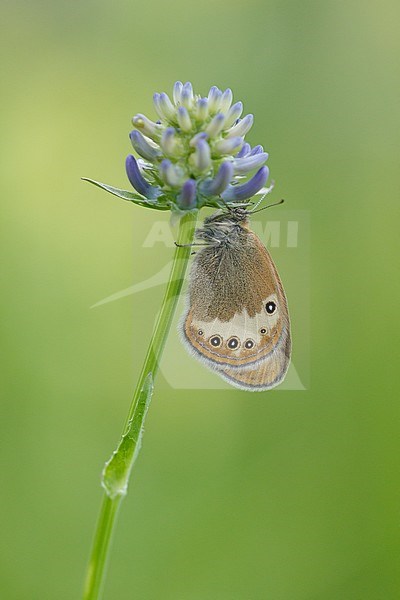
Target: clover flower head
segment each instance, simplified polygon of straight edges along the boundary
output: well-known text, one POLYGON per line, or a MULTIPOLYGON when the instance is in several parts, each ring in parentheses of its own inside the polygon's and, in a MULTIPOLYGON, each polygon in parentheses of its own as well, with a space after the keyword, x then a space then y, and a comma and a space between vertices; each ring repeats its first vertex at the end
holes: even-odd
POLYGON ((264 189, 269 173, 266 163, 268 155, 259 144, 253 148, 243 139, 253 125, 253 115, 242 116, 243 106, 241 102, 233 102, 233 94, 229 88, 223 92, 214 85, 205 97, 195 94, 190 82, 183 84, 178 81, 173 88, 172 99, 164 92, 154 94, 153 99, 158 119, 154 122, 141 113, 135 115, 132 120, 134 128, 129 137, 138 158, 131 154, 126 158, 126 173, 135 192, 124 191, 89 180, 115 194, 149 208, 182 212, 199 209, 204 206, 223 207, 248 200, 264 189), (257 171, 249 180, 243 181, 252 171, 257 171))

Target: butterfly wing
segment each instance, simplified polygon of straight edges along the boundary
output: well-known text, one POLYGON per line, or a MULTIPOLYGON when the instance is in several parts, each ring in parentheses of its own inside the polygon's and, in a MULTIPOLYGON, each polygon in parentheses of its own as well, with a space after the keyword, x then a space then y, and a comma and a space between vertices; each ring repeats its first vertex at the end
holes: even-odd
POLYGON ((196 255, 191 271, 189 290, 189 305, 181 326, 182 339, 189 351, 233 385, 246 389, 257 390, 268 389, 278 384, 283 378, 288 368, 290 353, 290 326, 286 298, 281 281, 269 253, 254 233, 247 228, 241 227, 238 235, 230 244, 206 247, 196 255))
POLYGON ((290 362, 291 345, 290 334, 282 336, 280 341, 270 354, 260 362, 250 368, 236 369, 226 367, 219 370, 219 375, 233 385, 242 389, 253 391, 261 391, 271 389, 281 383, 285 376, 289 366, 290 362))

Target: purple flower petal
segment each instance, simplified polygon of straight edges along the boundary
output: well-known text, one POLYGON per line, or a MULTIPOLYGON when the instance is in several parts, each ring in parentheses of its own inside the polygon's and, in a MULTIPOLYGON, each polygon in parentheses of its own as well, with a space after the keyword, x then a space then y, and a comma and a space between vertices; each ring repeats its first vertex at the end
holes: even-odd
POLYGON ((169 159, 165 159, 161 162, 160 169, 160 173, 162 177, 167 184, 172 187, 180 187, 184 178, 184 175, 181 168, 173 164, 169 159))
POLYGON ((210 179, 204 182, 201 187, 201 192, 208 196, 217 196, 221 194, 227 187, 232 179, 233 175, 233 166, 230 161, 226 161, 222 163, 214 179, 210 179))
POLYGON ((189 114, 185 106, 181 106, 178 108, 177 115, 178 123, 181 129, 186 132, 190 131, 192 128, 192 123, 189 114))
POLYGON ((250 129, 253 123, 254 118, 252 114, 248 114, 235 125, 227 131, 226 137, 228 138, 236 136, 244 136, 250 129))
POLYGON ((151 185, 145 180, 141 174, 136 160, 133 155, 129 155, 126 159, 126 172, 129 180, 132 186, 136 189, 138 193, 149 199, 155 199, 160 195, 161 191, 159 188, 151 185))
POLYGON ((181 95, 183 87, 183 86, 182 82, 178 81, 174 84, 173 93, 173 97, 175 104, 179 104, 181 101, 181 95))
POLYGON ((217 153, 222 155, 225 154, 232 154, 242 146, 244 139, 240 137, 234 137, 229 139, 222 139, 215 143, 214 149, 217 153))
POLYGON ((242 148, 236 155, 237 158, 241 158, 248 155, 251 149, 251 148, 250 144, 246 143, 245 143, 242 148))
POLYGON ((223 113, 217 113, 219 114, 215 115, 206 128, 206 132, 211 136, 209 137, 216 137, 222 130, 224 125, 225 119, 225 115, 221 114, 223 113))
POLYGON ((209 109, 211 113, 216 113, 219 108, 221 102, 222 94, 218 87, 214 86, 213 85, 210 89, 208 96, 208 101, 209 109))
POLYGON ((160 145, 164 153, 168 155, 173 155, 177 146, 176 130, 172 127, 168 127, 163 131, 162 136, 160 141, 160 145))
POLYGON ((169 97, 166 93, 164 93, 164 92, 160 94, 159 99, 159 104, 160 108, 164 114, 167 119, 173 119, 175 115, 175 109, 169 97))
POLYGON ((207 140, 209 136, 208 135, 205 131, 201 131, 192 137, 189 143, 190 146, 194 148, 197 144, 199 140, 204 139, 202 140, 207 140))
POLYGON ((251 156, 265 152, 264 151, 264 149, 262 145, 256 145, 249 153, 250 157, 251 156))
POLYGON ((209 145, 205 139, 199 139, 196 145, 196 149, 193 155, 193 159, 196 166, 199 171, 204 171, 210 167, 211 163, 211 154, 209 145))
POLYGON ((226 114, 230 107, 232 102, 233 96, 232 90, 228 87, 223 93, 221 99, 221 101, 220 110, 226 114))
POLYGON ((161 154, 158 150, 150 145, 139 131, 132 130, 129 135, 132 145, 139 155, 145 159, 149 161, 154 161, 161 154))
POLYGON ((177 199, 179 207, 183 209, 188 210, 192 209, 196 207, 196 185, 194 179, 189 179, 182 185, 182 190, 177 199))
POLYGON ((189 109, 192 107, 193 101, 193 90, 192 86, 190 82, 188 82, 184 84, 181 94, 181 102, 185 107, 189 109))
POLYGON ((243 106, 242 102, 237 102, 231 107, 226 116, 226 119, 224 125, 224 129, 227 129, 231 127, 237 120, 241 115, 243 111, 243 106))
POLYGON ((197 102, 197 116, 200 121, 204 121, 207 117, 209 108, 208 107, 208 99, 206 98, 199 98, 197 102))
POLYGON ((268 178, 269 170, 267 166, 262 166, 250 180, 243 184, 239 185, 230 185, 221 195, 224 200, 228 202, 234 202, 246 200, 253 196, 262 188, 263 188, 268 178))
POLYGON ((261 166, 266 161, 268 157, 268 153, 259 153, 252 156, 250 154, 246 157, 234 159, 234 175, 241 175, 246 174, 255 169, 261 166))
POLYGON ((158 140, 161 134, 162 129, 161 125, 152 121, 142 114, 138 114, 133 117, 132 121, 133 125, 145 135, 149 137, 155 141, 159 141, 158 140))

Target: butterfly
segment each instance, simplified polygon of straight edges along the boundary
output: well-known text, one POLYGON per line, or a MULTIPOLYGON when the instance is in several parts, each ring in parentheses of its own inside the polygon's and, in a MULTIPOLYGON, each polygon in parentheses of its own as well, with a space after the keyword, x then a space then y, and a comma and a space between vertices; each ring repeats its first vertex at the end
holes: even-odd
POLYGON ((269 390, 281 383, 285 376, 290 362, 291 348, 290 322, 286 297, 279 275, 268 251, 250 227, 249 220, 251 212, 244 207, 234 207, 213 214, 205 219, 202 227, 196 231, 196 238, 202 241, 203 248, 195 254, 189 277, 188 306, 179 326, 182 340, 189 352, 231 384, 244 390, 255 391, 269 390))

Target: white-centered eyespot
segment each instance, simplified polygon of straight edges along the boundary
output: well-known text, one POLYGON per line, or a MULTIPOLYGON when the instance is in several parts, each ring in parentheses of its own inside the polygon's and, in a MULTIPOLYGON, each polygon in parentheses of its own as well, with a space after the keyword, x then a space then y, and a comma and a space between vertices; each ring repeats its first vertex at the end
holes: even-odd
POLYGON ((227 344, 228 348, 232 350, 233 350, 237 349, 240 345, 240 342, 238 338, 236 337, 232 337, 228 340, 227 344))
POLYGON ((219 335, 215 335, 210 338, 210 344, 214 347, 219 347, 222 343, 222 339, 219 335))
POLYGON ((254 347, 255 343, 252 339, 247 339, 244 344, 244 345, 246 349, 250 349, 254 347))
POLYGON ((266 303, 265 307, 267 314, 271 315, 275 312, 277 307, 276 306, 275 302, 271 301, 270 301, 266 303))

